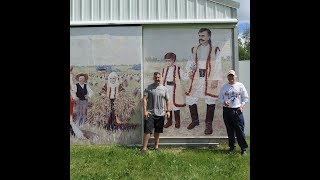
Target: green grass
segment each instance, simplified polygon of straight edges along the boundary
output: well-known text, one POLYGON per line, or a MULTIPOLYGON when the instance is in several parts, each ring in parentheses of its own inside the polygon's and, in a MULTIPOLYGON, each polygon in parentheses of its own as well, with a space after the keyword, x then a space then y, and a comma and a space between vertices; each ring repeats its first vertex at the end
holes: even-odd
POLYGON ((228 179, 245 180, 250 179, 250 139, 248 136, 247 140, 249 147, 247 156, 241 156, 238 145, 236 153, 230 154, 226 154, 228 148, 226 144, 222 144, 217 147, 204 147, 200 148, 190 147, 160 147, 161 151, 148 150, 147 154, 143 155, 139 152, 140 147, 128 147, 116 145, 70 145, 70 152, 71 157, 70 170, 71 179, 149 179, 202 179, 228 179))

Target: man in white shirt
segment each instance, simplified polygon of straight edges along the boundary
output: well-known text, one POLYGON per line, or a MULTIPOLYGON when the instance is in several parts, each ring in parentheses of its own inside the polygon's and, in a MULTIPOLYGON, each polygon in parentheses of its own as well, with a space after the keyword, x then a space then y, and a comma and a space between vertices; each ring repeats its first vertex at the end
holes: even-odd
POLYGON ((229 145, 229 152, 233 152, 235 149, 235 135, 236 135, 238 143, 241 149, 241 154, 245 156, 248 145, 245 138, 244 129, 244 122, 243 109, 245 104, 248 100, 248 94, 245 87, 242 83, 236 81, 236 74, 234 70, 230 70, 227 75, 228 80, 229 82, 223 85, 219 94, 219 100, 223 105, 223 117, 225 125, 227 130, 229 145))
POLYGON ((87 118, 87 111, 88 101, 91 97, 93 94, 93 92, 86 82, 87 82, 88 78, 88 75, 83 73, 81 73, 75 76, 75 78, 79 82, 74 85, 73 84, 72 93, 71 91, 72 96, 75 101, 76 105, 76 112, 77 122, 79 126, 86 122, 87 118))
POLYGON ((195 46, 191 49, 193 55, 192 60, 187 62, 186 69, 190 78, 186 93, 186 103, 189 107, 190 112, 192 121, 188 126, 187 129, 193 129, 194 127, 199 125, 199 120, 197 107, 197 103, 199 98, 204 98, 207 105, 206 117, 205 122, 206 124, 204 132, 205 135, 209 135, 213 133, 212 124, 215 108, 215 103, 218 98, 218 92, 222 79, 222 68, 220 54, 220 49, 218 46, 212 45, 211 40, 211 31, 207 28, 201 28, 198 33, 199 37, 199 44, 195 46))

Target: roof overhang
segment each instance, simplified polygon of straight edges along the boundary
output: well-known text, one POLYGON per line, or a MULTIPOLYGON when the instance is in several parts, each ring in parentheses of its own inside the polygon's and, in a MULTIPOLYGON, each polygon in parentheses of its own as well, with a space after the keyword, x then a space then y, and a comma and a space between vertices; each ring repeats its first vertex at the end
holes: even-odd
POLYGON ((74 21, 70 22, 70 25, 73 26, 96 25, 114 25, 133 24, 179 24, 198 23, 222 23, 220 24, 229 23, 238 23, 238 20, 236 19, 191 19, 185 19, 183 20, 131 20, 127 21, 121 20, 122 21, 117 20, 113 21, 74 21))

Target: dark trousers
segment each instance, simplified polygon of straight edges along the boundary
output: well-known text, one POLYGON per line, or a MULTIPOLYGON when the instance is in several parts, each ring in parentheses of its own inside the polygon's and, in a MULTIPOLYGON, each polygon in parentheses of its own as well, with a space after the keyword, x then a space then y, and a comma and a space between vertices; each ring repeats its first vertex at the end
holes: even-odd
POLYGON ((246 150, 248 147, 248 145, 245 138, 244 129, 244 120, 243 113, 237 113, 237 108, 231 108, 223 107, 223 117, 225 125, 227 130, 229 145, 230 149, 234 149, 235 147, 235 134, 237 138, 237 141, 241 149, 242 150, 246 150))

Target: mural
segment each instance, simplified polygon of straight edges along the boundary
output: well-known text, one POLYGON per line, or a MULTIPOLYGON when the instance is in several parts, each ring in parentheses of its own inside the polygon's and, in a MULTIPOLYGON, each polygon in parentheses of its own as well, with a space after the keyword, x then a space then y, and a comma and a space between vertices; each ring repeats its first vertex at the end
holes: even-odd
POLYGON ((133 26, 129 27, 107 27, 71 28, 70 39, 70 62, 71 66, 70 71, 70 140, 71 144, 91 143, 106 144, 114 143, 119 144, 135 144, 141 142, 141 121, 142 117, 141 74, 142 30, 140 26, 133 26))
POLYGON ((227 135, 222 116, 222 106, 217 99, 220 88, 227 80, 226 75, 228 70, 232 68, 232 29, 218 29, 207 27, 151 27, 144 28, 143 44, 144 52, 143 72, 144 80, 143 85, 145 87, 153 82, 153 74, 156 70, 162 74, 162 82, 169 90, 171 106, 172 107, 171 118, 165 121, 164 131, 161 137, 200 137, 204 136, 219 137, 227 135))

